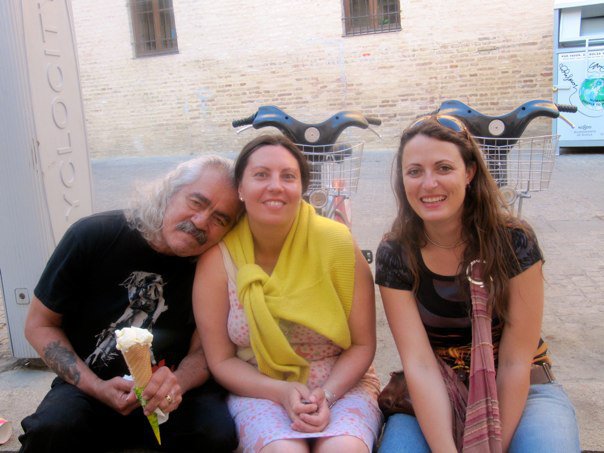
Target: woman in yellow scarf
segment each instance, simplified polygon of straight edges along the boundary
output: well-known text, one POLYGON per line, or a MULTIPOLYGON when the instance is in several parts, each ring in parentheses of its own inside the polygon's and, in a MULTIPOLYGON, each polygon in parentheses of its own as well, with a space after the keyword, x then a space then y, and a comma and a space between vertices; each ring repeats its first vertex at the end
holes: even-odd
POLYGON ((231 392, 228 404, 237 425, 241 445, 244 451, 320 452, 324 451, 371 452, 383 421, 376 402, 379 382, 371 365, 376 348, 374 293, 370 269, 345 226, 320 216, 301 197, 308 187, 309 171, 305 158, 295 145, 284 136, 263 135, 244 146, 235 166, 235 179, 247 213, 220 244, 204 254, 198 262, 193 299, 195 316, 210 370, 216 380, 231 392))

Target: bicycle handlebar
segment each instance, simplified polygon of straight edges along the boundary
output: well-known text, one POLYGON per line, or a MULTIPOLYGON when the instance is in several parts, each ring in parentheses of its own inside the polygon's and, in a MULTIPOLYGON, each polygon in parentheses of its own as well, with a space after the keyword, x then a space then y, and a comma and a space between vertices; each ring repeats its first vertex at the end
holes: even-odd
POLYGON ((573 113, 577 111, 577 107, 570 105, 563 105, 543 100, 532 100, 521 105, 511 112, 498 116, 491 116, 485 115, 456 100, 449 100, 442 103, 435 113, 449 115, 456 117, 463 121, 472 135, 493 140, 483 140, 484 144, 491 144, 488 142, 495 142, 499 139, 507 139, 509 144, 513 144, 522 134, 528 125, 533 119, 543 116, 553 118, 558 118, 561 112, 569 112, 573 113))
POLYGON ((357 111, 340 111, 321 123, 308 124, 297 120, 276 106, 261 106, 252 116, 231 122, 234 128, 251 124, 255 129, 272 126, 277 128, 296 143, 304 145, 330 145, 336 142, 341 133, 347 128, 352 126, 365 129, 372 125, 381 125, 381 120, 375 117, 368 117, 357 111))
POLYGON ((252 124, 256 115, 257 114, 254 114, 250 116, 249 117, 238 120, 236 120, 232 121, 232 126, 235 127, 239 127, 252 124))
POLYGON ((573 113, 577 112, 578 109, 577 106, 565 104, 555 104, 560 112, 564 112, 573 113))

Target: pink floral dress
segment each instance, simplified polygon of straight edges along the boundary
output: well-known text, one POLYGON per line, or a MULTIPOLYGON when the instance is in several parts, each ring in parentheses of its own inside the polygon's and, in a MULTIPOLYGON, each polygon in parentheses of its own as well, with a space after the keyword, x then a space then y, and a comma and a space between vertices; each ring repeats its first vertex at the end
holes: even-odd
MULTIPOLYGON (((230 395, 228 401, 229 410, 235 421, 238 430, 240 445, 244 452, 258 452, 266 445, 276 440, 314 438, 348 435, 360 438, 371 451, 380 431, 383 417, 376 402, 381 385, 372 366, 359 383, 338 400, 331 410, 331 421, 322 433, 301 433, 290 428, 291 420, 282 406, 269 400, 230 395)), ((310 372, 307 386, 312 389, 322 386, 329 376, 331 369, 343 350, 326 338, 303 326, 291 323, 282 323, 281 327, 296 352, 310 362, 310 372)), ((256 365, 250 347, 248 326, 243 306, 238 300, 235 283, 229 278, 229 291, 230 309, 228 319, 228 331, 230 339, 237 345, 240 358, 256 365)))

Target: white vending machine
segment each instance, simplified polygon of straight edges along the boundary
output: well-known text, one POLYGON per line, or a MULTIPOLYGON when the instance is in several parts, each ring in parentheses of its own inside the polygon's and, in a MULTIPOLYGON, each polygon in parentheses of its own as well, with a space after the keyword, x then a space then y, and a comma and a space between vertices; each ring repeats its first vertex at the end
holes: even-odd
POLYGON ((36 353, 26 340, 23 331, 26 314, 33 296, 33 290, 48 258, 69 225, 79 218, 92 212, 91 181, 70 0, 1 0, 0 5, 0 91, 2 95, 0 109, 0 279, 8 332, 14 357, 35 357, 36 353))
POLYGON ((554 90, 557 103, 575 105, 578 109, 577 113, 568 116, 575 128, 559 119, 555 122, 554 133, 560 134, 560 147, 604 147, 604 1, 556 0, 555 5, 554 60, 554 90))

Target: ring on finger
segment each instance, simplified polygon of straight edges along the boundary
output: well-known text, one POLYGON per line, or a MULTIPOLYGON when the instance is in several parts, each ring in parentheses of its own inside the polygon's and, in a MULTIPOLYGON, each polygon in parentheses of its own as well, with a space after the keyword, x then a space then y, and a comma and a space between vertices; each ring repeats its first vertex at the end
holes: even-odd
POLYGON ((165 397, 166 400, 168 404, 171 404, 173 401, 173 397, 169 394, 168 393, 165 397))

